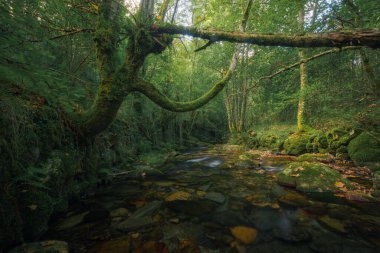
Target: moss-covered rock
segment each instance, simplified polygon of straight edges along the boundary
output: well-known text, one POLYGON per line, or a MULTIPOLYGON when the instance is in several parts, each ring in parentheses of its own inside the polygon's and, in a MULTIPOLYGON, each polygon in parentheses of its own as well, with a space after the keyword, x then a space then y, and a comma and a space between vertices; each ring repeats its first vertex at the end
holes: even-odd
POLYGON ((296 160, 298 162, 333 162, 334 157, 330 154, 326 153, 323 154, 319 153, 306 153, 302 155, 297 157, 296 160))
POLYGON ((327 153, 328 151, 328 143, 327 138, 324 132, 320 131, 316 132, 314 137, 311 137, 309 141, 306 145, 307 151, 313 153, 327 153))
POLYGON ((336 154, 337 157, 342 158, 348 158, 348 152, 347 147, 350 141, 358 135, 359 133, 358 131, 354 129, 348 130, 340 128, 334 128, 327 132, 326 136, 328 144, 328 151, 333 154, 336 154))
POLYGON ((307 152, 307 150, 306 146, 310 139, 310 135, 306 132, 298 132, 291 135, 285 140, 284 145, 284 149, 287 154, 294 155, 300 155, 307 152))
POLYGON ((371 133, 363 132, 358 136, 351 141, 348 146, 348 152, 349 156, 355 163, 359 164, 367 162, 380 162, 380 134, 376 133, 371 133))
POLYGON ((342 186, 349 188, 351 188, 351 183, 336 171, 323 164, 319 163, 300 162, 290 163, 286 169, 281 172, 277 174, 277 182, 281 185, 294 187, 298 190, 306 193, 323 192, 338 192, 342 186))
POLYGON ((37 242, 26 244, 24 244, 15 248, 8 253, 62 253, 68 253, 69 251, 69 247, 67 243, 62 241, 51 240, 49 241, 37 242))

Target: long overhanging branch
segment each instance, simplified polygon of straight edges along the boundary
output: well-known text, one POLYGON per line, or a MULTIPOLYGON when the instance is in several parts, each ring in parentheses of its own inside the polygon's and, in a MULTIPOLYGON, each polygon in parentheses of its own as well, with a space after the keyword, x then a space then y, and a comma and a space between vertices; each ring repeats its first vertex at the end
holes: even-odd
POLYGON ((153 33, 160 34, 180 34, 215 41, 226 41, 236 43, 243 43, 260 45, 265 46, 305 47, 334 47, 357 46, 364 46, 376 49, 380 48, 380 30, 376 29, 370 29, 362 30, 358 29, 352 30, 323 33, 314 33, 297 35, 285 34, 270 34, 256 33, 232 32, 216 30, 207 30, 191 27, 181 26, 170 24, 166 24, 159 26, 155 25, 151 29, 153 33))
POLYGON ((211 89, 206 93, 200 97, 194 100, 186 102, 179 102, 171 100, 160 91, 152 84, 144 80, 140 79, 139 80, 134 87, 133 90, 139 92, 143 94, 159 106, 170 111, 177 112, 183 112, 192 111, 197 109, 203 106, 220 93, 220 91, 224 88, 226 84, 230 79, 234 70, 235 70, 237 62, 235 57, 233 57, 229 68, 226 74, 223 79, 213 85, 211 89))

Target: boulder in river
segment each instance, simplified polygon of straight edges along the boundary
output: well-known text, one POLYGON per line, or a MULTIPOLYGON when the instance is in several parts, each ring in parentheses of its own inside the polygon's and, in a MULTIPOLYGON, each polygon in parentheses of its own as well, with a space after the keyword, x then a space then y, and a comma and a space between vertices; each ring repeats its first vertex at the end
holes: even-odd
POLYGON ((277 180, 278 184, 285 186, 293 187, 302 192, 309 193, 336 192, 338 192, 345 187, 346 188, 350 188, 352 187, 349 181, 342 176, 341 174, 325 165, 320 163, 299 162, 295 162, 290 164, 286 169, 277 174, 277 180))

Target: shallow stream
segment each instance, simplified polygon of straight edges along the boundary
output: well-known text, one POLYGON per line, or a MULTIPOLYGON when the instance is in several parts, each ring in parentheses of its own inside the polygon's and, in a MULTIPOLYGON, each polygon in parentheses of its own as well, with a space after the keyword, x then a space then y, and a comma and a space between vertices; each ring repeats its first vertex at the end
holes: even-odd
POLYGON ((284 168, 294 158, 280 155, 266 159, 262 156, 249 160, 241 160, 241 151, 236 149, 212 148, 183 153, 171 158, 161 169, 161 173, 144 172, 139 175, 122 174, 114 178, 111 184, 104 188, 100 188, 89 197, 78 203, 73 204, 69 212, 57 218, 53 223, 46 239, 60 239, 68 242, 74 252, 90 252, 94 253, 115 252, 195 252, 271 252, 295 252, 352 253, 380 252, 380 204, 376 202, 358 202, 339 199, 316 199, 289 188, 282 187, 276 183, 276 174, 284 168))

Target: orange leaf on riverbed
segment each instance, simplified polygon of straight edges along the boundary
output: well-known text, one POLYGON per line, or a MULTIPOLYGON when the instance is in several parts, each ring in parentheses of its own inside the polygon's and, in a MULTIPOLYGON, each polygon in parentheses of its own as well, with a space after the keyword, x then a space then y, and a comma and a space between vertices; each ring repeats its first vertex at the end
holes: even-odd
POLYGON ((345 187, 345 184, 341 182, 337 181, 336 183, 335 181, 335 186, 339 188, 341 188, 345 187))

